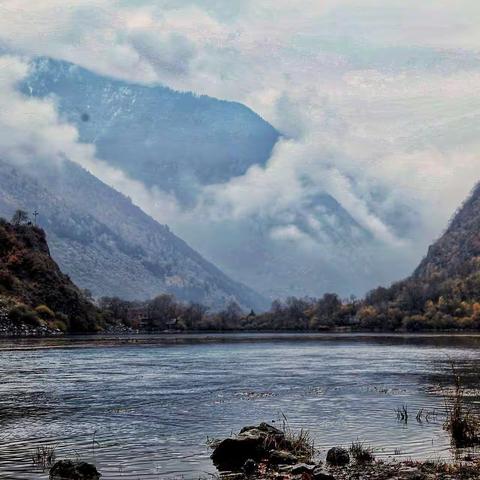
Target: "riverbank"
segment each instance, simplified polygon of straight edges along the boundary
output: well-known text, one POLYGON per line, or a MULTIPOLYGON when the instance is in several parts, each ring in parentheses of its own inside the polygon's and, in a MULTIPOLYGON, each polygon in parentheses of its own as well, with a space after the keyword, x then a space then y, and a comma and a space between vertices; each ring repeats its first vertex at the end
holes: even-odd
POLYGON ((455 464, 436 462, 415 462, 409 461, 388 463, 381 461, 376 461, 370 464, 354 464, 347 467, 328 467, 323 465, 317 466, 312 470, 303 466, 294 466, 293 471, 273 472, 266 472, 262 474, 248 475, 241 473, 232 473, 220 475, 220 479, 227 480, 476 480, 480 479, 480 462, 474 462, 455 464))
POLYGON ((375 452, 359 443, 352 444, 350 448, 333 447, 328 451, 325 462, 317 462, 316 453, 307 431, 293 432, 286 426, 280 429, 266 423, 243 428, 239 434, 210 444, 213 449, 211 458, 219 473, 219 479, 226 480, 366 480, 471 480, 480 479, 480 460, 465 455, 462 460, 454 463, 427 461, 388 461, 375 459, 375 452))
MULTIPOLYGON (((231 472, 222 474, 216 477, 220 480, 476 480, 480 479, 480 462, 474 462, 451 464, 436 462, 417 462, 409 461, 388 463, 381 461, 374 461, 368 464, 362 463, 355 463, 346 467, 330 467, 322 464, 316 465, 300 464, 281 468, 280 471, 266 470, 262 472, 251 472, 247 473, 231 472)), ((50 470, 49 477, 53 480, 98 480, 102 477, 94 465, 83 462, 73 462, 69 460, 60 460, 50 470)))
POLYGON ((335 480, 384 480, 388 479, 397 480, 475 480, 480 479, 480 465, 479 461, 462 462, 454 464, 428 461, 424 462, 417 462, 409 461, 388 463, 381 461, 376 461, 370 464, 360 464, 356 463, 347 467, 338 468, 331 468, 330 473, 335 480))
POLYGON ((256 335, 266 337, 271 336, 288 337, 317 336, 326 337, 330 336, 347 337, 358 337, 365 336, 393 338, 398 337, 449 337, 453 336, 462 337, 480 337, 480 330, 426 330, 414 332, 401 331, 358 330, 341 328, 322 331, 314 330, 159 330, 137 329, 125 326, 110 326, 104 330, 96 332, 66 332, 46 326, 36 327, 23 323, 14 322, 2 316, 0 310, 0 339, 32 338, 65 337, 87 337, 92 339, 107 337, 151 337, 166 336, 173 337, 177 336, 190 337, 214 335, 227 337, 256 335))
POLYGON ((27 323, 14 321, 10 319, 6 310, 0 308, 0 338, 21 338, 52 337, 56 337, 64 335, 64 332, 57 328, 51 328, 47 326, 36 326, 28 325, 27 323))

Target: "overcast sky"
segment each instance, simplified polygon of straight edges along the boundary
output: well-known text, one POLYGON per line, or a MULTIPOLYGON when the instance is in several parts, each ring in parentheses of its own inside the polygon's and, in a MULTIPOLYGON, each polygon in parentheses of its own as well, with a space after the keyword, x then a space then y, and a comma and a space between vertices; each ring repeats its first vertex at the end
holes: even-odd
POLYGON ((380 261, 403 274, 412 268, 480 177, 479 93, 480 77, 480 5, 479 0, 191 0, 40 0, 0 0, 0 115, 0 154, 21 161, 42 157, 51 159, 71 157, 126 194, 162 222, 171 224, 188 237, 199 215, 220 223, 223 218, 243 220, 259 213, 269 220, 272 240, 324 254, 320 223, 310 214, 311 198, 320 193, 330 193, 374 239, 380 261), (265 168, 253 167, 244 175, 223 184, 207 186, 195 211, 181 212, 173 199, 152 191, 102 163, 92 147, 78 144, 75 128, 61 123, 52 102, 26 99, 15 92, 15 82, 26 75, 29 58, 39 54, 70 61, 109 76, 137 83, 159 84, 247 104, 285 135, 265 168), (311 222, 308 233, 287 220, 300 213, 311 222))

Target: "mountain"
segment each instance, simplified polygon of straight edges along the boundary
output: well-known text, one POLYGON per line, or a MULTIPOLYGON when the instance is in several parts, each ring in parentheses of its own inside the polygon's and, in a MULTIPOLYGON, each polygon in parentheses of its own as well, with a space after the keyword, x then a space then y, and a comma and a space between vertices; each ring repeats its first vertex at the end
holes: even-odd
POLYGON ((60 165, 31 165, 27 168, 13 167, 8 163, 0 161, 0 214, 9 218, 18 207, 32 213, 35 208, 39 211, 38 221, 47 234, 53 257, 80 287, 90 289, 95 296, 118 296, 128 299, 146 299, 161 293, 174 293, 179 300, 200 302, 214 309, 221 308, 233 300, 246 308, 264 308, 265 300, 253 291, 229 278, 170 231, 167 226, 159 224, 137 207, 126 197, 106 185, 74 163, 66 161, 60 165))
MULTIPOLYGON (((301 211, 289 210, 270 218, 254 215, 219 219, 215 216, 193 214, 195 206, 205 198, 199 194, 209 187, 242 175, 252 166, 265 166, 280 135, 274 128, 244 105, 189 93, 176 92, 161 86, 141 86, 102 76, 70 63, 44 58, 34 60, 31 73, 21 86, 22 93, 40 98, 53 97, 62 117, 78 129, 81 141, 95 145, 98 158, 146 185, 170 194, 186 214, 185 219, 174 217, 167 220, 183 239, 228 275, 243 282, 271 299, 293 295, 318 295, 322 292, 334 290, 344 295, 364 291, 385 278, 388 266, 373 267, 378 252, 370 233, 352 217, 346 209, 331 196, 319 190, 303 201, 301 211), (307 240, 299 246, 295 239, 299 237, 307 240), (309 248, 316 243, 322 247, 309 248)), ((401 211, 394 217, 401 221, 401 211)))
POLYGON ((218 100, 210 97, 178 92, 159 86, 147 86, 135 85, 97 75, 76 65, 45 58, 34 60, 31 74, 21 87, 24 93, 42 98, 54 94, 60 112, 65 119, 78 127, 81 142, 95 144, 98 156, 112 165, 120 168, 132 178, 139 180, 149 187, 154 186, 173 194, 182 203, 187 204, 193 200, 200 186, 226 181, 232 177, 243 175, 252 164, 264 164, 269 157, 279 135, 274 128, 245 106, 237 103, 218 100))
POLYGON ((412 331, 433 329, 437 330, 448 329, 480 329, 480 185, 477 185, 470 196, 454 216, 445 232, 428 250, 427 254, 411 276, 387 288, 379 287, 368 294, 358 315, 365 328, 380 328, 389 330, 404 329, 412 331))
POLYGON ((25 225, 20 223, 13 225, 2 219, 0 223, 0 308, 4 317, 6 310, 11 321, 33 327, 46 327, 72 331, 95 331, 101 324, 101 313, 85 296, 67 275, 63 274, 51 256, 44 231, 38 227, 25 225))
POLYGON ((379 287, 369 292, 363 300, 342 301, 337 294, 328 293, 319 298, 290 298, 283 302, 277 301, 272 304, 271 310, 256 316, 239 318, 235 328, 250 330, 314 330, 326 331, 336 329, 359 331, 396 331, 400 332, 435 331, 480 331, 480 183, 454 216, 445 232, 428 250, 427 254, 412 275, 387 287, 379 287))
POLYGON ((453 218, 444 234, 430 247, 427 254, 414 273, 414 278, 420 280, 427 280, 443 278, 464 277, 476 272, 480 272, 480 185, 477 185, 470 196, 457 212, 453 218))

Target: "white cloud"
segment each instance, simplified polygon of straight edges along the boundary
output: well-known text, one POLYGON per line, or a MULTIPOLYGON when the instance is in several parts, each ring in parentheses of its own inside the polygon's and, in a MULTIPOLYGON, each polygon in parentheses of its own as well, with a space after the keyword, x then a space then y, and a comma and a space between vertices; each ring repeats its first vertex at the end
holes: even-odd
POLYGON ((56 107, 52 100, 41 100, 24 96, 17 89, 17 85, 28 73, 28 63, 20 58, 9 55, 0 56, 0 158, 21 165, 26 165, 36 162, 61 162, 67 158, 75 162, 120 191, 127 192, 149 213, 157 218, 174 216, 177 208, 175 199, 157 189, 147 189, 141 182, 131 179, 122 171, 114 168, 97 158, 94 146, 80 143, 78 132, 75 127, 60 120, 56 107))
MULTIPOLYGON (((244 176, 205 188, 194 211, 180 212, 173 198, 157 190, 152 191, 96 158, 93 147, 79 144, 76 130, 58 120, 53 103, 20 98, 12 89, 12 79, 24 74, 25 65, 11 60, 0 81, 7 86, 0 95, 3 108, 0 121, 7 135, 2 135, 0 151, 17 159, 35 155, 57 158, 61 151, 124 193, 161 221, 171 223, 195 244, 200 221, 217 225, 258 219, 268 226, 271 240, 304 243, 305 237, 318 246, 317 258, 340 259, 346 248, 327 241, 326 228, 335 224, 326 212, 321 223, 313 213, 316 195, 332 195, 359 226, 373 237, 370 253, 368 245, 353 249, 359 264, 366 261, 411 268, 480 175, 479 139, 471 124, 477 121, 480 109, 477 90, 480 78, 480 35, 478 27, 480 4, 476 1, 414 0, 296 0, 233 0, 220 6, 214 1, 142 1, 90 0, 29 2, 25 0, 4 0, 0 5, 0 45, 14 54, 45 55, 72 61, 100 73, 143 83, 156 83, 246 103, 288 136, 276 148, 266 167, 252 166, 244 176)), ((213 260, 219 244, 211 237, 202 247, 213 260)))

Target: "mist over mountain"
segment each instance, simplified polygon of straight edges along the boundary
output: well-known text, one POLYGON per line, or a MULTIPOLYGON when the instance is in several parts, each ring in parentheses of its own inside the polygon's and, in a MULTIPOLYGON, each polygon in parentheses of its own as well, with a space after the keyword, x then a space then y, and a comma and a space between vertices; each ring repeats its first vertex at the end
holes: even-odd
POLYGON ((344 302, 335 294, 328 293, 318 299, 291 298, 283 302, 274 302, 270 311, 253 319, 247 318, 240 319, 238 328, 272 330, 276 328, 288 330, 315 330, 326 331, 340 328, 349 331, 356 330, 384 332, 455 331, 478 331, 480 327, 480 184, 476 185, 471 194, 456 212, 445 231, 429 248, 427 254, 411 275, 388 286, 380 286, 368 292, 364 299, 353 299, 344 302))
POLYGON ((159 86, 151 87, 132 84, 100 76, 73 64, 45 58, 34 60, 32 74, 24 81, 22 92, 42 98, 54 94, 61 115, 68 121, 76 125, 82 142, 95 144, 98 157, 123 170, 132 178, 142 181, 148 187, 154 186, 174 195, 180 203, 190 203, 194 200, 201 186, 225 181, 233 177, 243 175, 252 164, 265 164, 280 134, 274 128, 245 106, 237 103, 218 100, 210 97, 178 92, 159 86))
MULTIPOLYGON (((241 281, 272 299, 292 295, 318 295, 326 291, 337 291, 344 295, 365 290, 384 280, 380 272, 389 267, 378 267, 374 261, 378 249, 372 234, 351 215, 333 196, 322 192, 321 185, 301 201, 301 208, 280 214, 260 211, 246 215, 228 213, 236 199, 226 200, 227 205, 217 205, 217 198, 223 187, 239 178, 245 178, 266 166, 280 137, 277 131, 248 108, 238 103, 221 101, 209 97, 176 92, 160 86, 143 86, 103 77, 70 63, 43 58, 34 61, 30 75, 20 84, 24 95, 53 99, 62 118, 77 127, 81 142, 94 144, 98 158, 145 186, 152 194, 151 198, 138 198, 123 184, 114 187, 128 195, 132 195, 134 202, 160 222, 171 224, 178 234, 230 276, 241 281)), ((102 180, 112 184, 107 174, 102 180)), ((251 197, 253 211, 256 197, 251 197)), ((275 198, 270 209, 275 210, 275 198)), ((396 220, 402 221, 401 213, 396 220)), ((249 198, 246 190, 244 200, 249 198)))
POLYGON ((77 165, 67 161, 58 165, 30 165, 24 169, 0 161, 0 215, 8 217, 19 207, 31 213, 36 208, 39 212, 39 224, 45 229, 53 257, 64 271, 81 287, 90 289, 96 296, 120 296, 127 299, 145 299, 166 292, 175 294, 180 300, 201 302, 212 308, 219 308, 231 301, 236 301, 245 308, 261 308, 265 306, 265 300, 250 289, 232 280, 203 258, 183 241, 172 233, 167 226, 159 224, 132 203, 129 199, 106 185, 77 165))
POLYGON ((471 194, 455 214, 444 233, 430 246, 426 255, 412 274, 404 280, 394 283, 389 288, 380 287, 370 292, 357 316, 365 329, 379 328, 388 330, 401 329, 414 331, 425 330, 442 330, 453 329, 458 330, 479 329, 480 322, 480 184, 476 185, 471 194))

